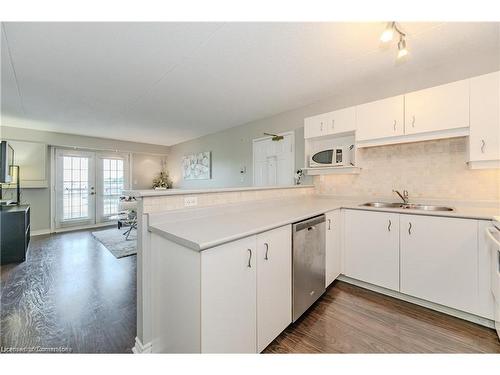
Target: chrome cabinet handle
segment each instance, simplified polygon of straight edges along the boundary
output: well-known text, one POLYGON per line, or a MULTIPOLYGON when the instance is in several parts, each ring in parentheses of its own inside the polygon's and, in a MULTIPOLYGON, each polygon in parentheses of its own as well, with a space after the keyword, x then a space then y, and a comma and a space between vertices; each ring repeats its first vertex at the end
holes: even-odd
POLYGON ((394 131, 396 131, 396 122, 397 124, 396 120, 394 120, 393 127, 394 131))
POLYGON ((415 115, 413 115, 412 118, 412 127, 416 126, 415 125, 415 115))
POLYGON ((320 125, 320 130, 323 131, 323 122, 321 122, 320 125))
POLYGON ((265 256, 264 259, 266 260, 270 259, 268 257, 269 245, 268 243, 264 243, 264 244, 266 248, 265 256))
POLYGON ((484 139, 482 139, 481 142, 482 143, 481 146, 481 153, 484 153, 485 143, 484 139))
POLYGON ((252 251, 251 249, 248 249, 249 255, 248 263, 247 267, 250 268, 251 268, 252 251))
POLYGON ((391 231, 391 227, 392 223, 390 219, 389 221, 388 228, 387 228, 389 232, 391 231))
POLYGON ((336 128, 335 127, 335 119, 333 119, 332 122, 332 129, 336 128))
POLYGON ((331 230, 331 219, 328 219, 328 230, 331 230))
POLYGON ((409 226, 408 231, 409 235, 411 235, 412 224, 413 223, 409 222, 409 226))

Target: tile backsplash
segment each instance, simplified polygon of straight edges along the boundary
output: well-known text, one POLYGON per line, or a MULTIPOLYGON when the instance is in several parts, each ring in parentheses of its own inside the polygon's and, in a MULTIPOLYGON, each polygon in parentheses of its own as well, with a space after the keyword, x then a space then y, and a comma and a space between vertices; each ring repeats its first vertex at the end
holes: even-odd
POLYGON ((467 165, 467 137, 368 148, 358 150, 357 163, 362 169, 359 175, 333 175, 315 176, 313 181, 319 194, 328 194, 342 196, 368 196, 387 197, 392 195, 392 189, 408 190, 410 197, 419 198, 500 201, 500 169, 470 170, 467 165))

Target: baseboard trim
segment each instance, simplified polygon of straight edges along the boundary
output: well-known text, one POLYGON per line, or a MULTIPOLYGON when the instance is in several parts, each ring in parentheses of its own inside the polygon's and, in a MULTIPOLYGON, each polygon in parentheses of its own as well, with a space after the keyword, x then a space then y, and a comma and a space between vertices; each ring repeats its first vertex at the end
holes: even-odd
POLYGON ((135 339, 135 344, 133 348, 132 347, 132 352, 135 354, 145 354, 152 353, 152 344, 151 342, 144 344, 143 345, 141 341, 137 336, 135 339))
POLYGON ((104 223, 94 224, 78 226, 70 227, 64 227, 55 229, 53 233, 59 233, 73 231, 88 229, 98 228, 110 226, 116 226, 116 222, 106 222, 104 223))
POLYGON ((49 234, 51 233, 51 230, 49 229, 44 229, 40 230, 30 231, 30 236, 37 236, 49 234))
POLYGON ((348 277, 344 275, 340 275, 337 279, 353 285, 379 293, 395 298, 440 312, 468 321, 490 328, 495 329, 495 324, 492 320, 468 313, 431 302, 427 301, 398 292, 371 284, 355 279, 348 277))

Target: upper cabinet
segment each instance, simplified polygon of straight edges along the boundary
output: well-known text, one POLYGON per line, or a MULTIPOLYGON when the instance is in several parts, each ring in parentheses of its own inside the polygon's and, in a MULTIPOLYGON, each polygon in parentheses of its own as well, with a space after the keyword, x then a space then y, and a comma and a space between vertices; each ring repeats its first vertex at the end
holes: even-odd
POLYGON ((448 84, 413 92, 405 95, 405 134, 415 134, 463 128, 469 127, 469 84, 470 80, 463 80, 448 84))
POLYGON ((356 107, 357 124, 356 141, 362 141, 404 135, 404 96, 402 95, 360 105, 356 107))
POLYGON ((500 167, 500 72, 493 73, 475 77, 470 80, 470 122, 469 155, 469 165, 473 168, 500 167))
POLYGON ((355 106, 327 113, 311 117, 305 119, 304 135, 306 139, 328 135, 338 134, 347 132, 354 131, 356 127, 356 115, 355 106))

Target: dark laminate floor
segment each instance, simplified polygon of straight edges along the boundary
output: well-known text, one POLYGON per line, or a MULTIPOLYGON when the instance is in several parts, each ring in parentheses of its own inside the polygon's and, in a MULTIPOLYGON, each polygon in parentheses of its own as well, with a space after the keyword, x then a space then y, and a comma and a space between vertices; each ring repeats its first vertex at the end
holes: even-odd
POLYGON ((24 263, 1 265, 1 298, 0 343, 2 347, 37 347, 52 348, 61 347, 70 348, 72 352, 90 353, 101 352, 113 353, 118 352, 131 352, 136 332, 136 256, 117 259, 97 241, 92 236, 89 230, 46 236, 32 237, 27 259, 24 263))
MULTIPOLYGON (((41 237, 33 237, 27 261, 21 264, 1 266, 1 300, 0 343, 2 347, 68 347, 74 352, 129 352, 134 343, 136 323, 136 256, 117 259, 92 237, 89 230, 41 237)), ((321 299, 298 321, 289 327, 266 349, 266 353, 369 353, 478 352, 500 353, 500 344, 493 330, 341 282, 335 282, 321 299)))
POLYGON ((330 287, 325 295, 300 319, 289 327, 265 349, 265 353, 500 353, 500 344, 495 331, 472 323, 354 286, 346 283, 337 281, 330 287))

